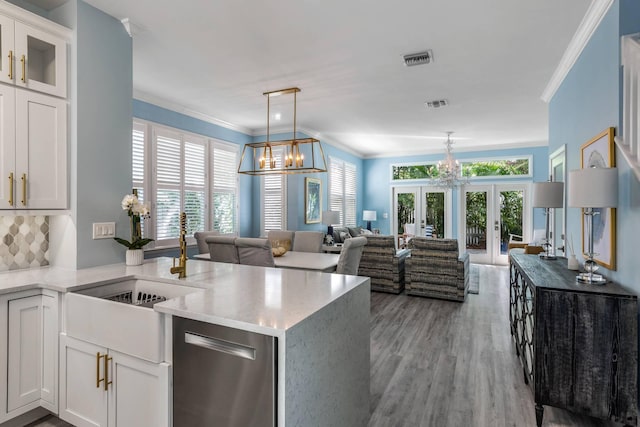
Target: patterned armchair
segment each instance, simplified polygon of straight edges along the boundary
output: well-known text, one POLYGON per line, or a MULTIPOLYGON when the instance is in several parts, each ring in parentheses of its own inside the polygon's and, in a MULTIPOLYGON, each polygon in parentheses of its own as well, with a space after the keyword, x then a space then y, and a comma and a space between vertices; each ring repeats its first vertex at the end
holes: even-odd
POLYGON ((458 241, 454 239, 436 239, 421 237, 415 237, 408 243, 411 250, 411 256, 407 259, 405 275, 406 283, 406 294, 413 295, 440 298, 463 302, 467 295, 469 283, 469 256, 466 252, 459 256, 458 241))
POLYGON ((405 287, 405 260, 410 251, 406 249, 400 250, 396 252, 394 236, 366 235, 367 243, 363 251, 358 274, 361 276, 368 276, 371 280, 371 290, 375 291, 388 292, 397 294, 402 292, 405 287))

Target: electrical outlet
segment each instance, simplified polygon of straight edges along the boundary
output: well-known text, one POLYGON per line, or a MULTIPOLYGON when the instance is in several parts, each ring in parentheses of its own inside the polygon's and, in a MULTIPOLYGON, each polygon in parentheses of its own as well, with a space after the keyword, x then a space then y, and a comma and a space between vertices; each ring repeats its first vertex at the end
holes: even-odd
POLYGON ((102 223, 93 223, 93 239, 106 239, 115 237, 115 222, 106 222, 102 223))

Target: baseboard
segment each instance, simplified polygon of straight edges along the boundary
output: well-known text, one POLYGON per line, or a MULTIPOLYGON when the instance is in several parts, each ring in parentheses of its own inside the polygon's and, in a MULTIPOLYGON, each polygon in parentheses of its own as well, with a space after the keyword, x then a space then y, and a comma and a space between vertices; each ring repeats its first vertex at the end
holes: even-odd
POLYGON ((4 423, 0 424, 0 427, 23 427, 38 420, 50 414, 50 412, 42 407, 38 407, 26 413, 16 417, 4 423))

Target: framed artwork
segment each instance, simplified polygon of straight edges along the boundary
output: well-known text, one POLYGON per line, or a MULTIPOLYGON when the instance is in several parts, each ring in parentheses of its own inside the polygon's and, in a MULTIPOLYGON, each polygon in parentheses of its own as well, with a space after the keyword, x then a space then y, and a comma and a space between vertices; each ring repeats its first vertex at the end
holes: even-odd
POLYGON ((317 178, 305 178, 305 224, 320 223, 321 219, 321 180, 317 178))
MULTIPOLYGON (((601 212, 593 217, 594 246, 594 260, 599 264, 614 271, 616 267, 616 208, 601 208, 593 210, 601 212)), ((615 167, 614 128, 610 127, 596 136, 586 143, 581 146, 581 168, 597 167, 600 168, 615 167)), ((584 215, 582 215, 582 252, 586 255, 588 247, 588 237, 584 215)))

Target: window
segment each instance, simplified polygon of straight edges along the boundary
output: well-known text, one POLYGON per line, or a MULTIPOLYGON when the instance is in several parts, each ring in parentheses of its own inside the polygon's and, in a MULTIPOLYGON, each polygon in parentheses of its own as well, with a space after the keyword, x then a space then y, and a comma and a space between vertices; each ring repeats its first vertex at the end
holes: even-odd
POLYGON ((329 159, 329 210, 340 212, 340 224, 346 226, 356 226, 356 193, 357 189, 356 178, 356 166, 350 163, 331 157, 329 159))
MULTIPOLYGON (((261 180, 262 184, 262 202, 261 206, 262 218, 262 222, 261 235, 266 236, 269 230, 283 230, 287 228, 287 223, 286 208, 287 204, 286 191, 286 174, 275 174, 271 175, 264 175, 261 180)), ((282 167, 283 159, 285 154, 284 147, 275 147, 273 150, 273 155, 276 161, 276 168, 282 167)))
MULTIPOLYGON (((478 177, 501 177, 505 176, 512 177, 527 177, 531 176, 531 157, 525 157, 523 158, 511 158, 481 159, 461 161, 463 175, 471 178, 478 177)), ((392 165, 392 181, 428 179, 437 178, 439 174, 437 164, 426 162, 420 164, 398 165, 392 165)))
POLYGON ((187 215, 187 236, 192 237, 194 232, 215 229, 224 234, 234 234, 237 229, 237 175, 236 168, 238 147, 234 144, 230 144, 212 140, 200 135, 188 134, 179 130, 140 121, 133 123, 132 143, 133 151, 133 188, 137 189, 140 199, 151 202, 152 210, 152 217, 143 223, 143 235, 155 239, 154 247, 177 245, 180 231, 179 215, 184 211, 187 215), (152 135, 150 143, 148 135, 152 135))

